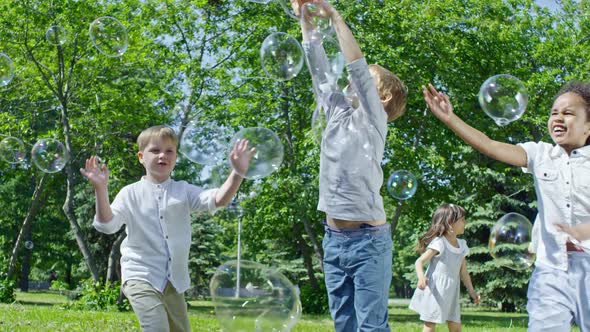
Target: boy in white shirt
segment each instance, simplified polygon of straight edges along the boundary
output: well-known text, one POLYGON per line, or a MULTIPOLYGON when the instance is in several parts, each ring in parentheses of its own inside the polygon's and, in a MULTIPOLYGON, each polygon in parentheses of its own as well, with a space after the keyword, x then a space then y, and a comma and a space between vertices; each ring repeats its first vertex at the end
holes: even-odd
POLYGON ((109 234, 116 233, 125 223, 127 236, 121 245, 122 290, 129 300, 143 331, 190 331, 190 327, 184 293, 190 286, 188 262, 191 239, 190 212, 197 210, 206 210, 212 213, 219 207, 227 205, 238 190, 243 178, 238 174, 246 174, 254 149, 248 150, 248 140, 242 140, 235 145, 230 155, 231 162, 234 169, 220 188, 206 190, 183 181, 174 181, 169 177, 176 164, 178 137, 172 128, 165 126, 155 126, 142 131, 137 140, 139 150, 137 156, 147 172, 140 181, 124 187, 110 205, 108 194, 108 169, 106 165, 99 167, 97 157, 93 156, 86 160, 85 168, 79 171, 94 185, 96 197, 96 213, 93 224, 98 231, 109 234))

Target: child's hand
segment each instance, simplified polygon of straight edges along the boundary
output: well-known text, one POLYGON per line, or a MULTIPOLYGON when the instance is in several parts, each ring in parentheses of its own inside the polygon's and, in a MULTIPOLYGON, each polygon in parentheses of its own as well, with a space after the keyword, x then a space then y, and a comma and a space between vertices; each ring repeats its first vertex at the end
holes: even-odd
POLYGON ((424 290, 428 284, 428 278, 426 277, 420 277, 418 281, 417 286, 419 289, 424 290))
POLYGON ((480 294, 473 292, 470 295, 471 298, 473 303, 477 305, 479 305, 481 301, 481 297, 480 294))
POLYGON ((256 152, 255 148, 248 149, 249 140, 243 139, 235 143, 230 155, 230 161, 234 170, 242 176, 245 176, 249 167, 250 161, 256 152))
POLYGON ((109 172, 107 167, 104 163, 101 168, 98 163, 98 156, 92 156, 86 160, 85 167, 80 169, 81 174, 85 177, 92 183, 94 187, 107 187, 108 183, 109 172))
POLYGON ((446 123, 450 120, 450 117, 453 113, 453 107, 447 95, 441 92, 438 92, 431 83, 428 87, 422 87, 424 98, 429 108, 434 115, 442 121, 446 123))
POLYGON ((305 3, 313 1, 311 0, 290 0, 292 9, 293 9, 295 15, 298 16, 300 15, 300 9, 305 3))

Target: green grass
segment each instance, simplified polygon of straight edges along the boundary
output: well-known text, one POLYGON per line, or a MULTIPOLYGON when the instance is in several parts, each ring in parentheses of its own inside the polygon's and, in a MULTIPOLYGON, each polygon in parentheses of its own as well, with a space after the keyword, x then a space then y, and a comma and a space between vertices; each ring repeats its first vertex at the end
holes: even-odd
MULTIPOLYGON (((68 302, 67 296, 55 293, 43 292, 16 293, 17 301, 12 304, 0 304, 0 331, 140 331, 138 323, 133 313, 64 310, 54 305, 68 302)), ((527 314, 512 314, 489 311, 485 311, 481 308, 465 308, 462 313, 463 330, 471 332, 513 332, 526 331, 527 314)), ((220 326, 216 318, 212 303, 207 301, 190 301, 189 312, 190 323, 193 331, 220 331, 220 326)), ((402 304, 395 304, 390 310, 390 324, 393 332, 417 332, 422 331, 422 325, 415 313, 402 304)), ((292 332, 318 332, 333 331, 332 322, 329 316, 303 315, 292 332)), ((441 326, 437 330, 446 331, 446 327, 441 326)))

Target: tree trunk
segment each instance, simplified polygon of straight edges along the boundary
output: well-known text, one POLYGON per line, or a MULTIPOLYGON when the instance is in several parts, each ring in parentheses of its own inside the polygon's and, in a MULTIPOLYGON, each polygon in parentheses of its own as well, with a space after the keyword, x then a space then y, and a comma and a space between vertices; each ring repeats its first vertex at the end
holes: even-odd
MULTIPOLYGON (((21 277, 19 283, 19 287, 22 292, 28 292, 29 288, 30 261, 31 255, 31 250, 27 248, 29 250, 25 250, 21 267, 21 277)), ((26 241, 31 241, 31 229, 29 226, 26 231, 25 237, 26 241)))
POLYGON ((401 211, 403 206, 403 202, 400 201, 397 206, 393 217, 391 220, 391 228, 390 230, 392 239, 394 237, 396 228, 400 217, 401 215, 401 211))
POLYGON ((9 263, 7 275, 7 279, 12 278, 15 269, 18 253, 21 243, 23 243, 27 233, 29 233, 31 225, 41 205, 41 195, 44 189, 45 185, 45 179, 46 177, 44 173, 34 191, 32 201, 18 236, 12 251, 11 257, 9 263))
POLYGON ((310 283, 310 285, 314 290, 318 290, 319 288, 318 282, 315 276, 315 273, 313 267, 313 263, 310 251, 311 250, 305 241, 301 233, 300 225, 296 223, 293 225, 293 229, 296 240, 296 244, 302 255, 305 268, 306 268, 310 283))
POLYGON ((112 282, 113 282, 119 279, 119 275, 118 271, 120 258, 121 257, 120 250, 120 246, 122 242, 126 237, 126 232, 122 231, 118 236, 115 242, 114 242, 110 251, 108 262, 107 276, 106 280, 112 282))
POLYGON ((308 218, 302 218, 302 221, 306 232, 311 242, 314 249, 314 251, 320 262, 320 268, 323 273, 323 255, 324 255, 322 246, 321 245, 317 240, 317 239, 310 224, 309 225, 309 220, 306 219, 308 218))

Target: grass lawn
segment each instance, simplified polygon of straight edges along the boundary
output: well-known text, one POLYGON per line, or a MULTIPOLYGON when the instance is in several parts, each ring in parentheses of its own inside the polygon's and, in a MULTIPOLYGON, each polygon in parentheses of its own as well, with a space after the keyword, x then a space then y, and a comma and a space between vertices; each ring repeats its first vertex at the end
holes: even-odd
MULTIPOLYGON (((0 331, 82 331, 86 332, 95 331, 140 331, 137 321, 133 313, 81 311, 59 309, 55 304, 65 303, 69 300, 63 295, 45 292, 17 292, 17 301, 12 304, 0 304, 0 331)), ((467 308, 462 311, 463 331, 494 332, 507 331, 511 332, 526 331, 527 314, 511 314, 467 308)), ((190 301, 189 316, 193 331, 220 331, 220 326, 215 316, 213 304, 207 301, 190 301)), ((417 315, 402 304, 395 304, 390 309, 390 324, 393 332, 404 332, 421 331, 421 324, 417 315)), ((330 316, 303 315, 292 332, 324 332, 333 330, 330 316)), ((446 328, 439 328, 438 331, 446 331, 446 328)))

